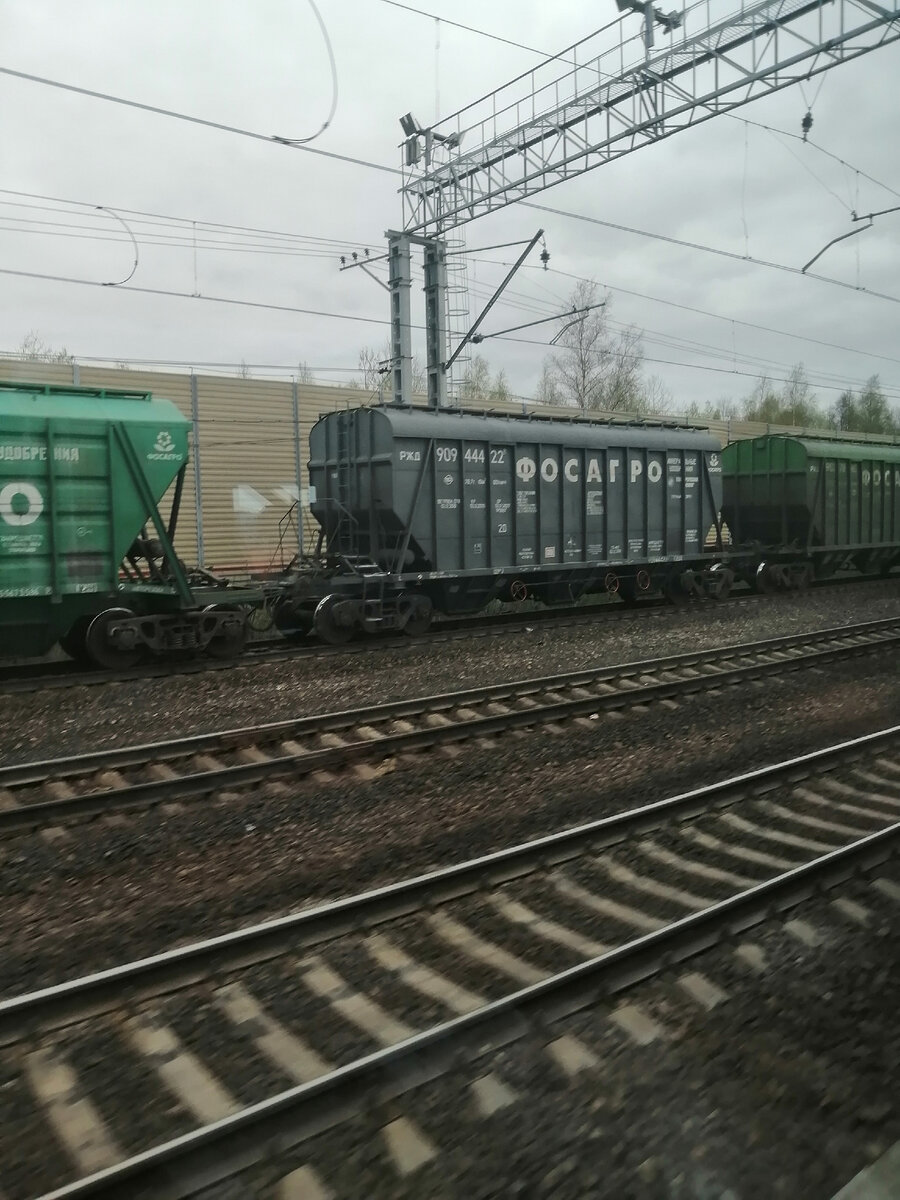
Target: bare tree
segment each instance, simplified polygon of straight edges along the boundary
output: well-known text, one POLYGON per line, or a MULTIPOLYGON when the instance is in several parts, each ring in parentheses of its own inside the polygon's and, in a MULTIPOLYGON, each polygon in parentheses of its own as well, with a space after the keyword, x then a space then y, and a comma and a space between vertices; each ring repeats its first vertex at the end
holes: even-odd
POLYGON ((505 371, 501 369, 497 374, 490 392, 490 400, 500 402, 509 402, 512 398, 512 394, 507 381, 505 371))
POLYGON ((16 352, 20 358, 37 361, 63 363, 74 363, 75 359, 64 346, 61 350, 55 350, 47 343, 43 339, 37 331, 31 330, 26 334, 16 352))
POLYGON ((617 334, 609 329, 609 299, 600 302, 598 286, 594 281, 581 280, 570 297, 573 311, 604 305, 577 317, 569 315, 561 319, 561 332, 558 336, 558 351, 549 359, 549 373, 556 387, 546 394, 559 396, 561 403, 574 405, 582 410, 641 411, 643 406, 642 385, 642 333, 632 325, 617 334))
MULTIPOLYGON (((393 357, 390 343, 386 342, 379 348, 364 346, 360 351, 358 357, 359 379, 352 382, 349 386, 355 388, 361 388, 370 392, 382 392, 387 385, 389 375, 393 366, 393 357)), ((421 394, 427 390, 427 377, 425 368, 418 356, 414 358, 412 364, 412 392, 421 394)))
POLYGON ((564 401, 556 376, 549 360, 545 360, 542 367, 542 372, 535 395, 535 400, 539 403, 546 405, 562 405, 564 401))
POLYGON ((460 390, 460 398, 462 402, 481 401, 488 399, 491 390, 490 367, 488 362, 482 355, 476 354, 467 365, 460 390))

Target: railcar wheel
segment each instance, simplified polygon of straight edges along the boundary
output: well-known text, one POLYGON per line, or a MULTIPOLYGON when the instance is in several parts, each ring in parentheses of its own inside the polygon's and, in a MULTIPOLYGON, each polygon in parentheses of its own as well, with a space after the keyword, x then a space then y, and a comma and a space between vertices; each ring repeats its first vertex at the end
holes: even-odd
POLYGON ((89 615, 77 618, 70 628, 59 640, 59 645, 66 655, 81 664, 90 664, 91 660, 86 647, 86 638, 87 632, 93 618, 89 615))
POLYGON ((708 593, 711 599, 718 601, 726 600, 730 594, 734 578, 733 572, 721 563, 714 563, 710 569, 710 584, 708 593))
POLYGON ((397 601, 397 607, 400 612, 408 611, 409 615, 403 627, 403 632, 411 637, 424 636, 430 628, 433 615, 433 606, 428 596, 408 595, 401 595, 397 601))
POLYGON ((812 563, 808 562, 803 562, 797 569, 794 580, 794 585, 797 590, 802 592, 808 590, 814 579, 814 569, 812 563))
MULTIPOLYGON (((242 621, 240 625, 214 636, 204 648, 204 653, 211 658, 224 660, 238 657, 244 650, 247 639, 247 632, 246 621, 242 621)), ((210 605, 203 611, 208 613, 223 612, 233 612, 238 616, 239 610, 223 605, 210 605)))
POLYGON ((319 602, 314 615, 314 628, 317 635, 325 642, 332 645, 342 645, 350 641, 354 633, 354 625, 348 622, 344 624, 340 619, 342 614, 337 610, 340 605, 346 603, 341 596, 332 594, 325 597, 319 602))
POLYGON ((690 598, 682 581, 682 572, 679 567, 668 574, 662 586, 662 592, 668 602, 677 607, 685 606, 690 598))
POLYGON ((91 620, 85 635, 85 649, 87 657, 93 663, 107 670, 126 670, 136 665, 142 657, 142 647, 127 647, 115 645, 109 638, 109 627, 116 621, 133 618, 134 614, 126 608, 111 608, 102 612, 91 620))
POLYGON ((314 628, 314 609, 299 608, 289 600, 282 600, 276 607, 273 614, 274 623, 282 637, 289 641, 300 641, 305 639, 314 628))
POLYGON ((770 594, 776 590, 776 582, 774 578, 769 564, 765 562, 761 562, 757 567, 753 577, 752 584, 755 591, 760 594, 770 594))

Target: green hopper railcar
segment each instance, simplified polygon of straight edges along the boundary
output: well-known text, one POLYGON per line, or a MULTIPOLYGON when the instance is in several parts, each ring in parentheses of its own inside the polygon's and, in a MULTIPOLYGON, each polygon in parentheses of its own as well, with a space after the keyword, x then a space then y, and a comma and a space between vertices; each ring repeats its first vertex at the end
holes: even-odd
POLYGON ((254 589, 236 589, 202 572, 188 572, 175 553, 173 542, 189 455, 189 422, 172 403, 144 392, 0 383, 0 656, 43 655, 58 642, 71 657, 106 668, 132 667, 144 654, 199 651, 229 657, 244 648, 248 610, 263 599, 254 589), (160 503, 171 487, 173 491, 167 522, 161 518, 160 503))
POLYGON ((846 568, 885 574, 900 563, 900 446, 774 435, 733 442, 723 450, 723 519, 730 530, 734 550, 749 550, 742 573, 759 588, 801 586, 815 577, 828 576, 846 568))

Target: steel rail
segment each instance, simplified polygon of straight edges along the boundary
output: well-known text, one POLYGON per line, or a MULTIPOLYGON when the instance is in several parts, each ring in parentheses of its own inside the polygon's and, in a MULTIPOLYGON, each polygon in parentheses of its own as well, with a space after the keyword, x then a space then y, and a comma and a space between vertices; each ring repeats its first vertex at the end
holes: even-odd
MULTIPOLYGON (((437 624, 424 636, 377 637, 340 646, 330 646, 319 643, 295 645, 273 639, 270 648, 263 649, 264 642, 251 643, 244 655, 236 659, 219 660, 203 658, 181 662, 160 662, 113 673, 99 669, 85 671, 66 661, 30 664, 30 673, 16 674, 17 667, 0 667, 0 694, 14 694, 199 674, 238 668, 394 650, 421 648, 430 644, 517 633, 534 624, 551 623, 560 628, 657 616, 674 616, 683 611, 695 611, 690 603, 684 608, 654 599, 639 601, 636 607, 605 603, 594 606, 538 609, 528 613, 502 613, 492 617, 479 616, 448 619, 437 624)), ((892 581, 889 577, 854 577, 816 581, 812 586, 815 590, 868 586, 882 587, 892 581)), ((730 595, 725 603, 738 604, 778 601, 784 594, 745 592, 730 595)))
POLYGON ((137 1195, 136 1186, 159 1200, 179 1200, 230 1178, 259 1161, 262 1152, 280 1154, 360 1108, 360 1095, 368 1100, 391 1097, 434 1079, 464 1059, 476 1059, 532 1031, 536 1023, 556 1020, 609 998, 768 919, 887 861, 898 849, 900 821, 603 954, 339 1068, 311 1082, 295 1086, 235 1114, 139 1154, 116 1165, 47 1193, 41 1200, 100 1200, 137 1195))
MULTIPOLYGON (((152 661, 123 671, 111 672, 98 668, 79 671, 76 663, 65 660, 28 664, 24 674, 16 674, 17 667, 0 667, 0 695, 188 675, 202 674, 236 668, 373 653, 378 651, 414 649, 431 644, 516 633, 531 625, 552 622, 562 627, 655 615, 676 614, 678 609, 662 601, 648 600, 634 608, 608 603, 577 608, 545 609, 524 613, 503 613, 488 617, 449 618, 434 625, 426 634, 415 637, 404 635, 373 637, 343 645, 329 645, 318 641, 297 642, 275 637, 249 643, 242 655, 231 660, 200 657, 183 661, 168 660, 152 661)), ((733 598, 745 602, 776 597, 749 594, 733 598)))
POLYGON ((128 999, 153 994, 163 988, 188 987, 223 969, 248 965, 433 905, 584 855, 586 849, 603 848, 674 820, 683 820, 837 767, 900 739, 900 724, 884 730, 803 755, 659 801, 392 884, 12 998, 0 1001, 0 1046, 42 1028, 51 1028, 112 1008, 128 999))
MULTIPOLYGON (((200 796, 235 787, 246 787, 276 776, 298 776, 375 757, 382 758, 512 730, 652 702, 802 668, 900 643, 900 631, 892 635, 883 626, 897 625, 894 619, 868 631, 876 640, 816 648, 793 658, 759 661, 757 655, 816 642, 816 636, 794 635, 771 642, 749 643, 753 650, 732 646, 718 652, 699 652, 676 656, 680 666, 706 666, 710 673, 688 678, 641 684, 608 694, 558 700, 500 714, 467 718, 314 750, 196 772, 59 799, 27 803, 0 810, 0 836, 49 826, 55 823, 200 796), (753 659, 743 666, 719 667, 719 661, 743 658, 753 659)), ((362 709, 348 722, 348 714, 335 714, 333 719, 304 718, 292 725, 294 736, 307 736, 310 730, 317 733, 414 715, 434 715, 446 710, 503 698, 522 698, 542 692, 556 696, 562 676, 545 680, 523 680, 520 691, 515 684, 497 684, 479 690, 479 699, 470 691, 390 704, 383 709, 362 709)), ((219 739, 207 748, 218 753, 260 743, 259 728, 252 727, 229 736, 205 736, 219 739)), ((673 671, 671 659, 627 665, 622 677, 673 671)), ((594 673, 577 672, 566 686, 618 678, 617 667, 594 673)), ((46 774, 28 775, 29 764, 8 768, 10 781, 18 776, 20 782, 45 782, 55 776, 46 774)), ((125 763, 97 751, 91 769, 114 768, 125 763)), ((842 631, 832 639, 841 643, 861 635, 857 626, 850 626, 851 632, 842 631)), ((162 743, 152 757, 157 762, 166 758, 162 743)), ((190 751, 179 751, 182 756, 200 753, 199 743, 190 751)))
MULTIPOLYGON (((664 656, 522 679, 326 713, 146 743, 0 767, 0 789, 131 766, 208 753, 222 753, 287 738, 302 737, 406 717, 529 696, 539 693, 711 664, 721 660, 782 651, 829 641, 843 641, 900 629, 900 616, 849 625, 845 625, 664 656)), ((868 648, 869 643, 861 643, 859 649, 868 648)))
MULTIPOLYGON (((565 699, 486 716, 473 716, 417 729, 243 763, 47 801, 33 801, 0 809, 0 835, 32 830, 54 824, 181 799, 195 798, 221 790, 249 786, 276 776, 298 776, 375 757, 384 758, 416 750, 651 702, 786 672, 900 643, 900 632, 890 634, 889 628, 900 623, 900 619, 876 623, 866 632, 876 640, 851 641, 862 636, 859 626, 829 632, 831 640, 850 644, 813 648, 799 656, 759 662, 758 656, 823 640, 821 635, 803 635, 675 656, 665 659, 512 684, 493 685, 473 691, 395 702, 389 705, 274 725, 281 735, 295 737, 426 714, 506 699, 520 699, 544 692, 554 695, 560 688, 667 672, 687 666, 706 666, 711 673, 688 678, 647 683, 605 694, 565 699), (754 660, 743 665, 722 668, 717 663, 746 657, 754 660)), ((0 771, 0 787, 33 784, 92 771, 195 755, 205 751, 221 753, 260 743, 272 725, 189 739, 191 749, 173 750, 174 742, 95 753, 78 759, 58 760, 59 774, 53 774, 54 763, 25 764, 0 771)))

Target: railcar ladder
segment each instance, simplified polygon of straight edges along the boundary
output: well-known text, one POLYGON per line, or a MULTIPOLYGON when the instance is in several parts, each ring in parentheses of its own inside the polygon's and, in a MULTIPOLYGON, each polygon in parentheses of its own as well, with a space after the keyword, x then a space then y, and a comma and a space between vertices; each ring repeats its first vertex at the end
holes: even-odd
POLYGON ((358 553, 357 536, 357 524, 351 513, 351 490, 353 466, 350 459, 351 449, 350 411, 338 411, 337 416, 336 479, 337 521, 334 528, 335 552, 342 557, 354 556, 358 553))

